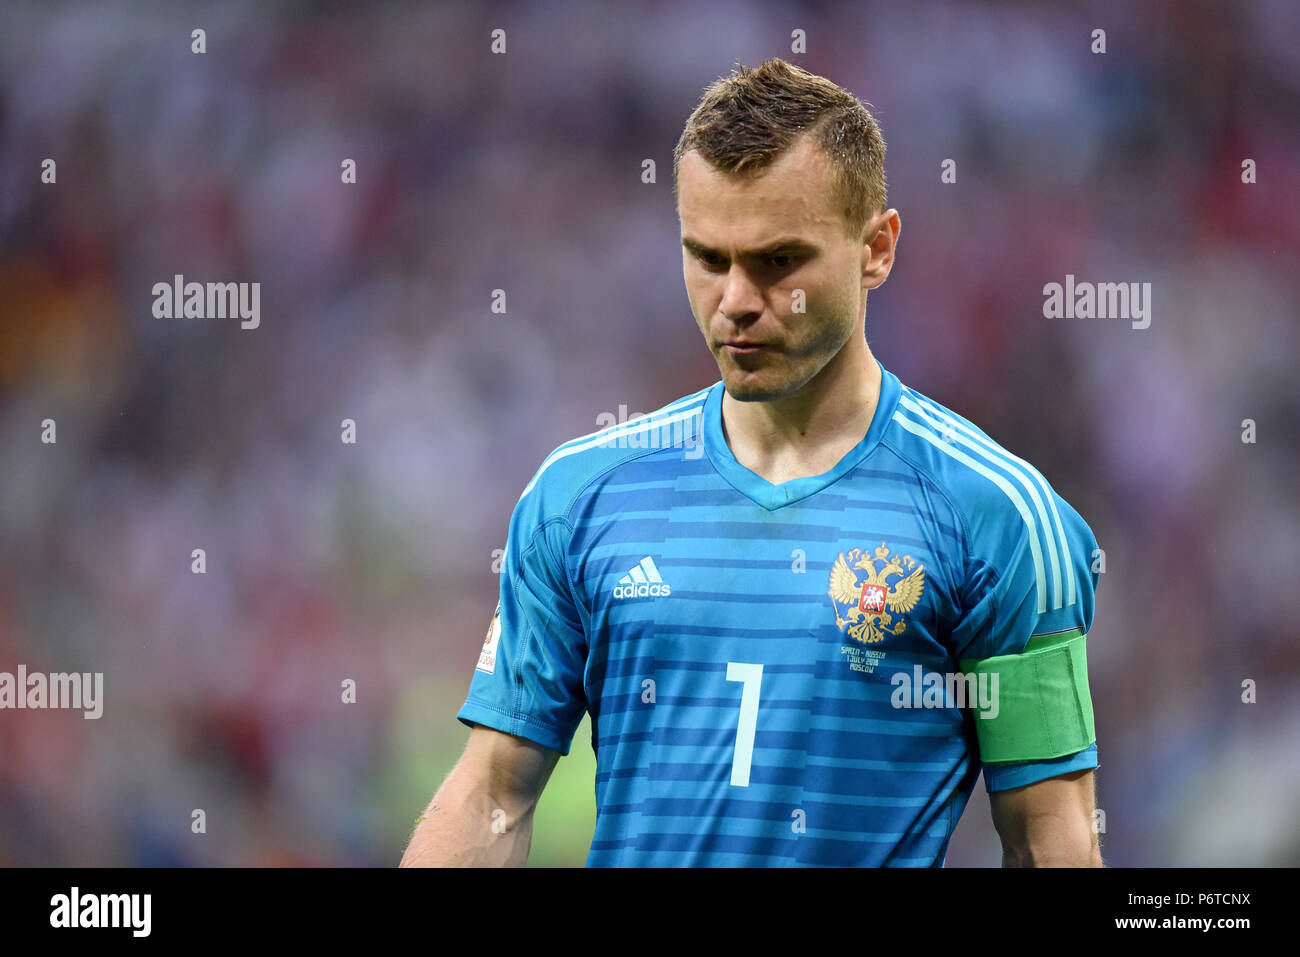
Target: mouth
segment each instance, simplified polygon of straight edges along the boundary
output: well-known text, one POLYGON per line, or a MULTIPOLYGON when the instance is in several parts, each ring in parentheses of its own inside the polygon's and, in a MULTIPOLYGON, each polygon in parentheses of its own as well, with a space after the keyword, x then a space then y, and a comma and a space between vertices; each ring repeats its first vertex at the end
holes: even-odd
POLYGON ((739 340, 726 342, 723 345, 723 349, 729 354, 734 356, 745 355, 755 355, 771 349, 769 344, 739 340))

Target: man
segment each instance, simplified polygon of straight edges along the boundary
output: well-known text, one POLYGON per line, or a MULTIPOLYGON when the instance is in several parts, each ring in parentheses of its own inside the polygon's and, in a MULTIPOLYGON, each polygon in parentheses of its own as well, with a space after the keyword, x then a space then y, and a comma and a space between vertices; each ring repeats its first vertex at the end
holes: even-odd
POLYGON ((751 71, 743 66, 708 89, 678 142, 675 169, 687 296, 722 381, 645 417, 562 445, 546 457, 511 516, 497 608, 459 720, 473 727, 467 749, 416 828, 402 865, 525 864, 535 803, 585 711, 592 715, 598 817, 588 865, 938 866, 982 767, 1005 865, 1101 866, 1092 820, 1096 748, 1083 645, 1094 611, 1093 533, 1041 475, 960 416, 904 385, 874 358, 864 336, 866 296, 890 274, 900 227, 898 211, 885 208, 884 142, 864 104, 835 85, 777 59, 751 71))

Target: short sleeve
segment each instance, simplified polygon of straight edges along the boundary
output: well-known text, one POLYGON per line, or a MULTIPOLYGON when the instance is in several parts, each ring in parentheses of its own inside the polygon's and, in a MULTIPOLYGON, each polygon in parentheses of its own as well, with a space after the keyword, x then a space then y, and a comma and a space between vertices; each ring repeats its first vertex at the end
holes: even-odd
POLYGON ((561 516, 539 521, 527 495, 514 508, 501 567, 499 603, 491 621, 466 700, 456 717, 467 725, 480 724, 530 740, 566 755, 586 707, 583 682, 587 645, 583 621, 566 568, 565 554, 572 529, 561 516))
POLYGON ((953 653, 967 672, 979 666, 998 671, 1003 681, 1002 698, 1017 703, 1002 720, 1039 723, 1030 761, 994 761, 987 759, 987 729, 975 718, 981 741, 981 755, 987 791, 1005 790, 1074 771, 1099 767, 1084 653, 1085 639, 1092 625, 1099 574, 1093 571, 1097 542, 1085 520, 1027 465, 1022 483, 1007 482, 998 495, 989 495, 969 517, 969 550, 961 593, 962 613, 952 633, 953 653), (1065 730, 1058 740, 1073 742, 1067 749, 1053 743, 1055 735, 1041 733, 1043 726, 1054 730, 1058 721, 1065 730))

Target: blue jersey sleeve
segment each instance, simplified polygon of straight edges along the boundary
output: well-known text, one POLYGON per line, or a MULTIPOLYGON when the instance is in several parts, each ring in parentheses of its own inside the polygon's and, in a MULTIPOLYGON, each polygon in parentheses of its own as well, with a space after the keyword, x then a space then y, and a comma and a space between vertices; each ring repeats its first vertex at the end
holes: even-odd
POLYGON ((467 725, 479 724, 528 739, 566 755, 586 707, 583 678, 587 647, 584 617, 575 598, 565 559, 571 528, 563 517, 541 518, 534 495, 526 494, 514 508, 501 568, 499 602, 473 674, 467 700, 456 716, 467 725))
MULTIPOLYGON (((1093 571, 1097 544, 1091 529, 1078 513, 1028 464, 1019 460, 1019 476, 1008 470, 1003 485, 986 487, 968 514, 969 551, 962 590, 962 615, 952 635, 955 657, 969 661, 1024 654, 1032 638, 1038 643, 1077 632, 1086 635, 1092 626, 1098 572, 1093 571)), ((1044 755, 1044 760, 1018 763, 983 763, 986 788, 989 792, 1018 787, 1054 776, 1099 766, 1095 741, 1073 754, 1044 755)), ((1018 682, 1042 682, 1040 687, 1020 689, 1044 696, 1076 693, 1033 668, 1010 669, 1018 682)), ((1066 702, 1092 714, 1085 678, 1080 702, 1066 702)))

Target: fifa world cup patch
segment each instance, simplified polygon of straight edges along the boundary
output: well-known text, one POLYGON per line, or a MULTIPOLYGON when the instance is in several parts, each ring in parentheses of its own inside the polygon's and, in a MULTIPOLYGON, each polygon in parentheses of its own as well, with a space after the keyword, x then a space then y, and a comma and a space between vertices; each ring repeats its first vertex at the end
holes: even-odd
POLYGON ((480 655, 476 669, 489 674, 494 673, 496 655, 500 632, 500 605, 498 604, 490 624, 480 655))
POLYGON ((838 554, 830 572, 828 594, 831 599, 837 627, 858 645, 844 645, 841 650, 849 658, 851 670, 872 673, 884 653, 863 650, 860 646, 879 643, 889 636, 902 634, 906 629, 905 614, 912 611, 920 600, 925 584, 924 566, 918 563, 909 555, 891 556, 889 548, 883 542, 869 556, 861 548, 838 554), (856 572, 866 573, 860 581, 856 572))

